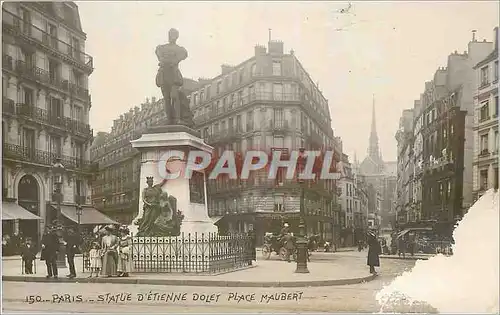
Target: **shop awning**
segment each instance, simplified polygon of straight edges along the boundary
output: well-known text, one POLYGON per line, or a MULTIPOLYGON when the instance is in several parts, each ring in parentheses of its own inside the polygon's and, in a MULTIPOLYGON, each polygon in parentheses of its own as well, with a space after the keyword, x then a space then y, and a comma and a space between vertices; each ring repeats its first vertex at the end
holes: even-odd
POLYGON ((398 233, 397 238, 400 238, 405 235, 411 231, 432 231, 432 228, 430 227, 419 227, 417 228, 412 228, 406 229, 398 233))
MULTIPOLYGON (((80 224, 83 225, 109 224, 119 224, 119 223, 106 216, 106 215, 91 207, 83 207, 82 212, 80 219, 80 224)), ((61 205, 61 213, 67 218, 76 223, 78 223, 78 217, 76 211, 76 206, 67 206, 61 205)))
POLYGON ((18 220, 16 219, 25 220, 40 220, 42 219, 38 216, 25 209, 16 203, 14 202, 8 202, 2 201, 2 220, 18 220))
POLYGON ((224 216, 214 216, 209 218, 211 219, 213 224, 215 224, 221 220, 224 216))

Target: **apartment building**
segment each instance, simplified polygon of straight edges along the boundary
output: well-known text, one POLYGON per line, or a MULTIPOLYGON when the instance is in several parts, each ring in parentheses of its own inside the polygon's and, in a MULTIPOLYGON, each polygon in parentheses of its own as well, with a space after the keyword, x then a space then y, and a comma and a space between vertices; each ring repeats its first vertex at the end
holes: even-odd
POLYGON ((413 187, 409 189, 404 188, 405 195, 401 195, 403 184, 398 185, 401 199, 399 203, 403 208, 398 209, 402 223, 430 223, 438 234, 451 235, 455 222, 461 218, 473 202, 473 184, 474 130, 474 98, 477 79, 474 67, 492 51, 493 45, 490 41, 477 41, 474 30, 472 39, 468 45, 468 50, 462 53, 456 51, 448 56, 447 67, 441 67, 437 69, 432 80, 425 83, 425 88, 418 101, 413 102, 413 134, 409 142, 410 136, 400 132, 400 150, 404 147, 407 152, 400 151, 402 164, 410 163, 409 167, 401 167, 397 176, 404 181, 408 181, 413 187), (411 168, 413 168, 413 176, 409 175, 411 168), (409 153, 414 158, 408 157, 409 153), (407 195, 412 192, 412 197, 407 195))
MULTIPOLYGON (((322 150, 330 149, 334 151, 336 161, 340 161, 342 146, 340 139, 333 134, 329 109, 327 101, 293 52, 285 53, 283 43, 279 41, 270 41, 267 48, 259 45, 255 47, 253 56, 236 66, 223 65, 219 76, 209 80, 204 80, 202 86, 191 94, 191 106, 194 111, 195 123, 208 144, 214 146, 218 155, 225 150, 232 150, 242 153, 251 149, 270 151, 278 150, 282 152, 282 158, 286 158, 288 152, 302 148, 322 150)), ((264 171, 253 174, 249 180, 232 180, 223 177, 209 182, 208 189, 209 201, 209 214, 216 219, 221 231, 246 232, 250 225, 254 226, 260 243, 265 232, 277 232, 286 221, 293 229, 297 229, 299 220, 300 200, 300 188, 295 180, 284 180, 284 169, 279 171, 277 180, 269 180, 264 171)), ((331 241, 333 236, 333 226, 339 224, 341 216, 337 203, 336 189, 334 181, 318 181, 307 184, 305 195, 306 223, 309 234, 316 233, 331 241)))
POLYGON ((2 8, 2 142, 3 146, 2 163, 3 213, 10 212, 15 220, 4 220, 3 227, 13 233, 20 232, 35 239, 42 233, 45 225, 55 219, 54 176, 50 169, 58 158, 64 166, 62 192, 62 213, 69 221, 76 221, 76 204, 84 205, 84 218, 101 218, 100 214, 90 206, 91 201, 89 184, 94 170, 89 160, 89 149, 92 139, 92 130, 89 125, 89 115, 91 100, 88 88, 88 79, 93 70, 93 58, 85 52, 86 35, 82 29, 77 5, 72 2, 4 2, 2 8), (41 220, 22 220, 23 209, 41 218, 41 220))
POLYGON ((498 189, 499 178, 498 167, 499 149, 500 143, 498 126, 499 106, 498 86, 499 72, 498 43, 498 26, 494 32, 494 49, 487 57, 475 65, 477 84, 477 92, 474 97, 475 109, 474 132, 475 136, 474 157, 473 167, 474 171, 474 198, 478 198, 488 189, 494 188, 498 189))

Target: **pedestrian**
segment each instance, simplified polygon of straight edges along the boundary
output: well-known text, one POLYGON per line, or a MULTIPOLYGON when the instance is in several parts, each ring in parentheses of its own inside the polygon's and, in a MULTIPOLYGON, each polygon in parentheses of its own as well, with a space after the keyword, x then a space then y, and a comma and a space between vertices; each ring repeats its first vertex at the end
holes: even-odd
POLYGON ((25 274, 33 274, 33 262, 36 258, 37 249, 36 248, 32 243, 31 239, 27 237, 25 244, 23 244, 22 253, 22 260, 25 274))
POLYGON ((102 250, 102 257, 103 257, 101 274, 107 277, 115 276, 117 274, 118 254, 119 238, 115 234, 115 229, 113 225, 109 225, 105 227, 105 234, 102 238, 102 242, 101 246, 102 250))
POLYGON ((51 278, 58 279, 57 258, 57 254, 59 251, 59 245, 60 247, 59 239, 56 233, 55 228, 48 227, 45 232, 42 238, 42 243, 41 260, 45 261, 47 269, 47 274, 46 278, 51 278))
POLYGON ((286 258, 285 256, 286 261, 290 263, 291 261, 291 257, 293 253, 296 249, 295 239, 292 233, 287 233, 287 234, 283 236, 283 246, 285 247, 286 251, 286 258))
POLYGON ((250 224, 249 229, 247 234, 249 238, 249 248, 250 260, 250 264, 252 264, 252 261, 256 261, 256 234, 252 224, 251 226, 250 224))
POLYGON ((375 267, 380 267, 380 260, 379 256, 381 253, 381 247, 379 241, 377 240, 376 233, 373 231, 369 231, 367 237, 367 242, 369 247, 368 251, 367 264, 370 268, 370 273, 373 274, 377 274, 375 270, 375 267))
POLYGON ((80 237, 75 232, 73 228, 69 227, 66 235, 64 240, 64 244, 66 247, 66 256, 69 268, 69 274, 66 276, 71 279, 76 278, 76 272, 74 260, 75 256, 78 251, 78 247, 81 243, 80 237))
POLYGON ((100 247, 98 243, 93 241, 92 246, 92 247, 89 252, 90 266, 90 274, 89 278, 91 278, 93 274, 94 272, 95 274, 96 279, 97 278, 102 267, 102 260, 100 247))
POLYGON ((119 241, 118 254, 118 262, 117 271, 119 277, 129 277, 129 273, 131 272, 131 264, 132 260, 131 257, 130 248, 132 245, 132 241, 129 230, 127 226, 123 226, 119 229, 121 236, 119 241))

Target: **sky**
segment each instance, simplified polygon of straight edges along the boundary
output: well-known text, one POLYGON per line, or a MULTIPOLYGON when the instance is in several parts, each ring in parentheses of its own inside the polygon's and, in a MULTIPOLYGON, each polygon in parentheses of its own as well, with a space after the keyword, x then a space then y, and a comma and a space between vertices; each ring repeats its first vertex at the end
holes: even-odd
POLYGON ((493 28, 498 25, 498 1, 420 2, 352 2, 347 14, 339 12, 349 7, 349 2, 287 2, 283 1, 269 2, 153 2, 145 1, 131 2, 77 1, 83 28, 87 35, 86 52, 93 56, 95 69, 89 80, 89 87, 92 98, 90 122, 95 131, 110 131, 113 120, 123 113, 152 97, 161 98, 161 92, 154 83, 157 68, 157 60, 154 51, 157 45, 166 43, 168 30, 173 27, 180 31, 178 44, 188 49, 189 57, 179 66, 185 78, 211 78, 220 74, 222 64, 236 65, 253 56, 255 44, 267 45, 270 28, 273 39, 284 41, 285 53, 293 49, 296 55, 328 100, 332 119, 334 134, 342 138, 344 151, 352 162, 354 153, 360 161, 366 156, 370 129, 372 101, 375 99, 379 144, 385 161, 396 160, 396 144, 395 135, 403 109, 410 108, 423 90, 425 81, 431 80, 436 69, 446 65, 448 55, 454 51, 464 52, 472 36, 472 30, 477 30, 477 39, 493 41, 493 28))

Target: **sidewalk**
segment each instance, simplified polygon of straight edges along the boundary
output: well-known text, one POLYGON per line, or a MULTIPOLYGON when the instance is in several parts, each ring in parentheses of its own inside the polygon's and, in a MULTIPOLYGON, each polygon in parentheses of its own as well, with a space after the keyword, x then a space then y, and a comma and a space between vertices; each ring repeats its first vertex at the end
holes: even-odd
MULTIPOLYGON (((133 274, 128 278, 88 278, 88 273, 79 274, 76 279, 66 279, 67 269, 59 270, 60 278, 56 280, 45 278, 45 262, 36 260, 36 275, 22 275, 20 259, 9 258, 2 261, 2 281, 32 282, 70 282, 85 283, 90 282, 107 283, 191 286, 226 287, 297 287, 330 286, 356 284, 373 280, 375 276, 369 274, 365 265, 360 263, 355 259, 351 259, 347 257, 335 262, 326 264, 313 262, 308 263, 309 274, 300 274, 294 273, 297 264, 280 261, 258 261, 250 268, 218 275, 167 273, 156 274, 152 273, 133 274)), ((77 257, 74 262, 78 272, 82 266, 82 257, 77 257)))

